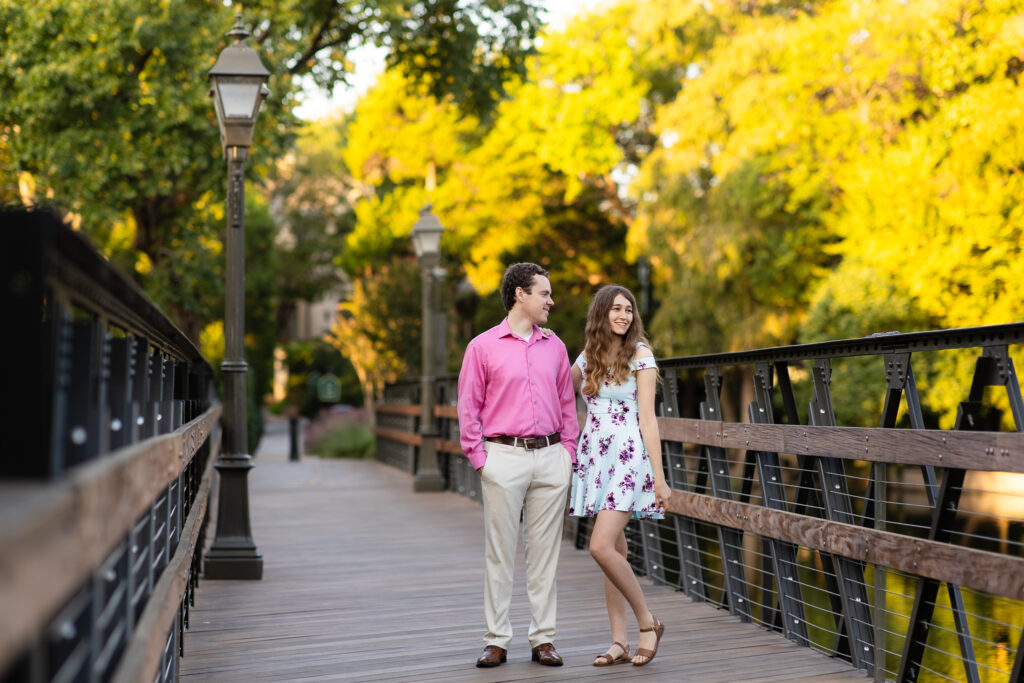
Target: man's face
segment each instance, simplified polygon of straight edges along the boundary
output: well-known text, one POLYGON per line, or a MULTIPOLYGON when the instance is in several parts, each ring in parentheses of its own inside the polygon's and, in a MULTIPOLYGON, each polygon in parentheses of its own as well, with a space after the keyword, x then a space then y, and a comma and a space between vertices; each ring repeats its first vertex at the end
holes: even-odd
POLYGON ((516 288, 516 298, 521 312, 533 323, 539 325, 546 325, 550 309, 554 303, 551 297, 551 286, 548 278, 540 275, 534 275, 531 282, 530 292, 528 292, 522 288, 516 288))

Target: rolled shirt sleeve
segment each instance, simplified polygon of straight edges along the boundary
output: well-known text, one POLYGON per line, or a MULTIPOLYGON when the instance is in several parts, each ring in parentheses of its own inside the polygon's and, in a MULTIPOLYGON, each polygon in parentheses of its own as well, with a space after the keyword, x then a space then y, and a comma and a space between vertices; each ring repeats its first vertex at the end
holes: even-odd
POLYGON ((458 397, 457 408, 460 431, 460 442, 464 453, 476 470, 482 467, 486 460, 486 453, 483 446, 482 413, 486 391, 486 369, 482 351, 474 341, 467 346, 458 380, 458 397))
POLYGON ((576 462, 577 439, 579 434, 579 424, 576 409, 576 401, 572 383, 571 368, 567 353, 564 349, 564 344, 560 343, 563 349, 556 382, 558 390, 562 419, 562 425, 559 431, 561 442, 571 456, 573 463, 576 462))

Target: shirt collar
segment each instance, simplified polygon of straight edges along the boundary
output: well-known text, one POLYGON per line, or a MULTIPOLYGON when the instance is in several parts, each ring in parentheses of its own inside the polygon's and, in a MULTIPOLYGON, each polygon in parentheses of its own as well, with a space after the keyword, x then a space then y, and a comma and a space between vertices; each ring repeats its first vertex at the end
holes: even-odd
MULTIPOLYGON (((511 330, 508 320, 507 316, 498 327, 498 337, 511 336, 522 339, 511 330)), ((532 335, 528 343, 535 341, 535 340, 543 337, 537 324, 533 324, 532 335)))

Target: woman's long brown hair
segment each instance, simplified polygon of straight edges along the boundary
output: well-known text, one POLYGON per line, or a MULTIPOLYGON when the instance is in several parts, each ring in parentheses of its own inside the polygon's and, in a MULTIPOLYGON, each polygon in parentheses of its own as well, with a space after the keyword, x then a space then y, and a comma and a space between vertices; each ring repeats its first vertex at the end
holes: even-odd
POLYGON ((627 288, 612 284, 603 287, 595 294, 588 309, 585 330, 585 343, 584 356, 586 363, 582 392, 589 396, 597 396, 602 385, 609 376, 616 383, 622 383, 628 380, 629 364, 635 354, 638 341, 649 345, 634 296, 627 288), (609 313, 617 295, 623 295, 633 308, 633 320, 625 335, 621 336, 612 333, 609 319, 609 313))

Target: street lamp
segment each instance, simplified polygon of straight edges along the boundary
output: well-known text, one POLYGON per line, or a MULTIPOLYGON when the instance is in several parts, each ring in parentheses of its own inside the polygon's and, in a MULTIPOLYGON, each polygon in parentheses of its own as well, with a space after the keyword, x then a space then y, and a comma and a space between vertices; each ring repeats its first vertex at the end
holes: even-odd
POLYGON ((207 579, 262 579, 263 559, 256 547, 251 531, 247 479, 248 472, 253 466, 247 443, 246 382, 247 365, 244 352, 244 167, 260 107, 268 92, 266 85, 270 73, 263 64, 257 52, 242 42, 251 34, 244 28, 240 11, 228 36, 236 41, 223 49, 208 76, 216 109, 223 151, 228 167, 225 318, 224 322, 225 352, 221 367, 225 382, 224 435, 223 448, 215 464, 220 480, 216 535, 205 557, 204 574, 207 579))
POLYGON ((437 317, 434 308, 434 280, 440 264, 440 243, 444 228, 436 216, 430 212, 431 205, 427 204, 419 213, 419 217, 414 225, 411 236, 421 271, 422 285, 422 332, 421 407, 420 431, 421 443, 414 481, 414 492, 443 491, 443 482, 438 466, 436 421, 433 414, 435 401, 434 392, 435 353, 434 346, 437 317))

